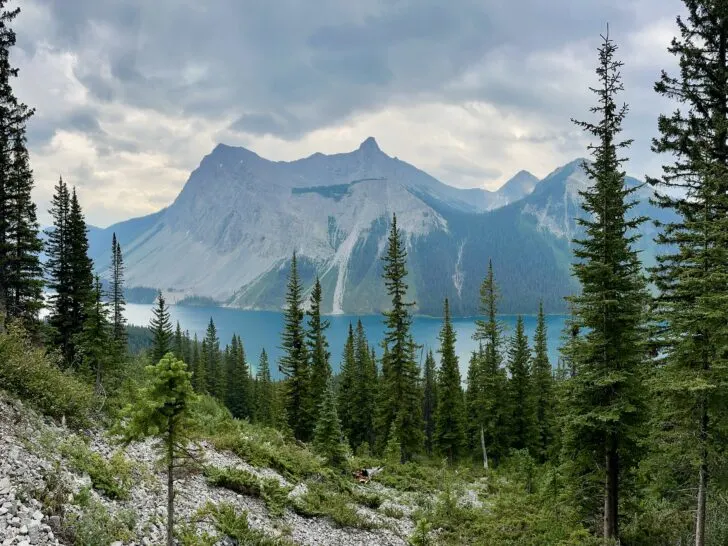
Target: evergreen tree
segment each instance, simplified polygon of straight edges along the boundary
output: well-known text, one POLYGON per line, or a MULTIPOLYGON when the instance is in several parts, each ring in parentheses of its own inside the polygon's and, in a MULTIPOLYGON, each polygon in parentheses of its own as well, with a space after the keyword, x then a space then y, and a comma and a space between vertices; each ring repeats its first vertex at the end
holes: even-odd
POLYGON ((84 327, 79 337, 78 344, 81 361, 81 367, 95 376, 95 390, 98 395, 105 391, 103 385, 104 375, 108 372, 107 368, 111 360, 110 344, 111 334, 107 307, 103 300, 103 295, 100 278, 97 276, 95 280, 94 289, 92 293, 92 305, 88 306, 84 327))
POLYGON ((165 299, 161 291, 158 291, 156 307, 152 310, 153 316, 150 322, 150 328, 152 335, 152 352, 151 357, 153 362, 159 362, 166 354, 172 350, 172 340, 173 334, 169 311, 165 299))
POLYGON ((215 397, 224 402, 226 391, 226 373, 222 359, 219 340, 216 327, 211 316, 206 332, 205 338, 203 342, 204 352, 205 373, 207 378, 207 387, 210 394, 215 397))
POLYGON ((274 426, 274 414, 273 416, 275 398, 274 387, 271 380, 268 357, 264 348, 260 354, 256 377, 256 402, 255 415, 258 422, 268 426, 274 426))
POLYGON ((67 364, 71 353, 71 342, 74 334, 71 318, 71 275, 69 240, 69 218, 70 198, 67 186, 60 177, 54 192, 49 212, 53 220, 53 227, 46 232, 47 238, 46 248, 47 260, 45 265, 49 282, 49 288, 53 291, 50 297, 50 311, 48 321, 53 333, 53 342, 60 350, 67 364))
POLYGON ((536 426, 536 441, 534 447, 534 454, 539 462, 545 462, 550 452, 554 435, 555 422, 554 409, 554 380, 550 362, 548 358, 547 333, 543 306, 543 302, 539 306, 538 320, 534 340, 534 356, 532 361, 531 370, 536 426))
POLYGON ((616 97, 622 89, 620 70, 622 64, 613 58, 618 46, 606 35, 599 50, 598 78, 600 86, 593 90, 598 97, 598 105, 590 110, 599 116, 597 123, 575 122, 599 142, 589 148, 594 158, 594 164, 585 163, 584 167, 593 185, 581 192, 585 214, 579 222, 584 229, 583 238, 576 240, 574 272, 582 287, 581 295, 572 298, 574 324, 583 334, 577 335, 568 351, 574 365, 574 377, 570 379, 564 433, 564 458, 578 504, 587 518, 602 518, 602 534, 606 540, 619 540, 619 498, 627 479, 636 467, 637 440, 642 431, 642 371, 645 361, 644 307, 646 302, 645 284, 641 274, 641 265, 634 247, 641 218, 629 218, 628 211, 634 204, 630 196, 637 189, 626 187, 620 150, 629 146, 630 142, 617 140, 628 106, 617 107, 616 97))
POLYGON ((320 404, 323 394, 327 387, 328 381, 331 376, 331 369, 329 361, 328 343, 325 336, 325 331, 329 326, 329 321, 322 319, 321 313, 322 291, 318 276, 310 297, 310 307, 307 313, 309 317, 308 328, 306 333, 309 352, 311 356, 311 392, 310 392, 312 407, 318 408, 320 404))
POLYGON ((232 339, 229 362, 227 366, 228 371, 227 380, 227 406, 235 417, 241 419, 250 417, 252 413, 251 402, 252 404, 252 390, 249 366, 247 363, 244 347, 240 338, 234 335, 232 339))
POLYGON ((358 319, 354 341, 355 365, 356 371, 354 393, 353 398, 355 402, 353 420, 356 427, 354 435, 349 438, 355 448, 365 443, 369 443, 370 448, 374 445, 376 440, 374 424, 374 416, 376 407, 377 385, 377 379, 376 362, 371 355, 369 345, 362 322, 358 319))
POLYGON ((407 254, 402 235, 397 226, 396 215, 394 215, 388 239, 387 252, 383 258, 385 287, 392 302, 390 310, 384 313, 386 326, 385 341, 388 347, 387 364, 387 375, 383 376, 382 388, 385 392, 384 423, 385 437, 389 437, 389 428, 396 423, 401 452, 401 461, 405 462, 422 449, 424 441, 422 413, 422 392, 419 385, 419 374, 414 355, 416 347, 411 334, 412 318, 409 309, 415 303, 405 301, 408 287, 405 281, 407 275, 406 262, 407 254))
POLYGON ((183 336, 181 328, 179 321, 177 321, 172 345, 173 349, 173 353, 177 359, 184 361, 183 356, 183 336))
POLYGON ((357 369, 354 334, 353 328, 351 323, 349 323, 348 333, 344 348, 338 381, 338 413, 342 426, 342 430, 344 435, 355 449, 356 445, 353 444, 352 439, 357 433, 354 414, 358 410, 355 406, 355 391, 357 379, 357 369))
POLYGON ((27 327, 34 328, 37 323, 38 313, 42 305, 42 288, 39 255, 42 245, 38 236, 39 229, 36 217, 36 210, 31 198, 33 180, 27 157, 25 129, 27 122, 34 113, 28 106, 18 101, 13 92, 11 82, 18 74, 18 69, 13 67, 10 62, 11 50, 16 44, 16 36, 10 25, 21 9, 5 10, 7 0, 0 0, 0 314, 10 319, 21 319, 27 327))
POLYGON ((71 194, 68 216, 68 227, 69 273, 70 287, 69 285, 70 307, 69 311, 72 336, 67 357, 69 363, 74 362, 76 350, 74 339, 83 329, 87 314, 88 307, 92 305, 93 277, 93 265, 91 260, 88 256, 88 249, 87 228, 81 207, 74 187, 71 194))
MULTIPOLYGON (((40 237, 35 205, 31 197, 33 182, 25 142, 24 130, 16 127, 13 143, 11 170, 5 181, 7 187, 6 196, 9 204, 5 238, 5 254, 0 249, 0 286, 6 286, 5 305, 8 318, 21 320, 27 329, 36 329, 38 322, 38 315, 42 305, 42 269, 39 257, 43 247, 40 237)), ((4 123, 0 119, 0 127, 4 123)))
POLYGON ((423 398, 423 412, 425 443, 425 450, 428 455, 432 455, 434 442, 436 409, 438 400, 438 389, 436 375, 436 365, 434 357, 431 350, 427 353, 423 373, 423 387, 424 391, 423 398))
POLYGON ((328 463, 334 466, 341 466, 345 463, 347 455, 346 446, 344 442, 340 422, 338 417, 332 379, 330 377, 319 408, 313 442, 317 451, 326 457, 328 463))
POLYGON ((192 380, 195 391, 199 393, 207 393, 207 380, 204 366, 200 352, 200 345, 196 332, 192 341, 191 356, 191 360, 192 380))
POLYGON ((303 320, 305 315, 302 308, 303 296, 303 289, 298 275, 296 254, 294 252, 291 264, 291 268, 287 286, 286 305, 284 315, 284 330, 282 336, 282 349, 284 354, 280 362, 280 369, 286 379, 286 396, 285 407, 291 429, 297 439, 305 441, 309 439, 312 432, 312 412, 310 390, 309 358, 306 346, 303 320))
POLYGON ((708 543, 706 520, 710 500, 709 489, 728 465, 725 448, 728 428, 728 368, 727 364, 728 326, 725 319, 728 306, 728 103, 728 10, 725 3, 703 0, 684 0, 688 18, 678 18, 679 36, 673 40, 669 50, 679 60, 680 72, 675 78, 664 72, 655 87, 656 92, 680 105, 671 115, 660 115, 658 126, 662 135, 653 141, 653 151, 668 154, 670 163, 663 166, 663 177, 648 181, 659 190, 656 201, 659 206, 675 213, 676 218, 663 226, 657 242, 663 245, 653 277, 660 292, 656 305, 658 367, 654 394, 660 399, 657 405, 659 449, 670 463, 672 490, 696 492, 690 511, 695 514, 695 545, 708 543))
POLYGON ((456 335, 451 322, 449 306, 449 302, 445 298, 443 326, 440 333, 440 346, 439 350, 441 361, 437 391, 437 401, 435 417, 434 443, 438 452, 448 457, 450 463, 455 462, 462 455, 466 445, 466 417, 458 359, 455 351, 456 335))
POLYGON ((480 288, 480 311, 487 318, 476 320, 476 329, 472 338, 480 342, 480 348, 471 364, 472 371, 468 373, 468 409, 471 444, 479 450, 482 436, 490 458, 497 460, 506 454, 509 446, 509 440, 507 427, 510 410, 507 397, 507 380, 505 370, 502 365, 502 338, 503 326, 497 319, 497 303, 499 297, 491 261, 489 261, 488 272, 480 288))
POLYGON ((510 443, 511 448, 518 450, 527 449, 531 450, 536 440, 536 434, 535 423, 536 419, 529 365, 530 351, 527 338, 524 331, 523 317, 518 316, 515 331, 508 352, 508 366, 510 374, 510 380, 508 384, 508 392, 513 412, 510 421, 510 430, 511 434, 510 443))
POLYGON ((167 546, 174 546, 174 486, 175 474, 190 456, 189 444, 192 440, 189 435, 195 428, 192 418, 192 411, 196 398, 185 362, 178 361, 170 351, 156 365, 146 367, 151 379, 151 385, 143 390, 138 405, 125 408, 120 427, 119 433, 125 445, 151 436, 159 440, 158 447, 167 470, 167 546))
MULTIPOLYGON (((115 233, 113 233, 112 238, 111 286, 112 319, 113 327, 113 340, 121 349, 122 353, 126 351, 126 321, 124 314, 125 304, 123 275, 124 271, 123 259, 121 249, 115 233)), ((178 358, 182 359, 181 354, 177 354, 178 358)))

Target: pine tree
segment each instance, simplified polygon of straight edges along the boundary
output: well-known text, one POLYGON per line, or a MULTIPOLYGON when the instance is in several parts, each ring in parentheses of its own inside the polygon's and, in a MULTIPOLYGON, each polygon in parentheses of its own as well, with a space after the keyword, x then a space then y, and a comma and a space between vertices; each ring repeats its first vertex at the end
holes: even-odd
POLYGON ((81 361, 81 367, 95 376, 95 390, 98 395, 105 391, 103 385, 104 375, 108 372, 107 368, 114 353, 110 349, 111 334, 107 307, 103 300, 103 293, 98 275, 95 280, 94 289, 92 293, 92 304, 87 309, 86 318, 82 332, 79 336, 78 345, 81 361))
POLYGON ((268 357, 264 348, 260 356, 256 376, 256 398, 255 415, 257 422, 261 423, 267 426, 272 426, 274 423, 273 411, 274 399, 274 388, 271 379, 268 357))
POLYGON ((347 455, 346 446, 344 442, 340 422, 338 417, 332 379, 329 379, 326 389, 319 408, 313 440, 314 446, 319 453, 326 457, 328 463, 334 466, 341 466, 345 463, 347 455))
POLYGON ((510 399, 512 412, 510 419, 510 447, 517 450, 527 449, 531 450, 535 442, 535 411, 529 365, 530 351, 524 329, 523 318, 518 316, 515 331, 508 350, 508 367, 510 374, 510 379, 508 383, 508 394, 510 399))
POLYGON ((11 50, 16 44, 16 36, 10 25, 21 9, 5 10, 7 0, 0 0, 0 314, 10 319, 21 319, 31 330, 37 326, 38 313, 42 305, 42 287, 39 254, 42 248, 38 233, 36 210, 31 198, 33 182, 26 149, 26 123, 34 113, 28 106, 18 101, 12 90, 11 80, 18 76, 18 69, 13 67, 10 62, 11 50))
MULTIPOLYGON (((127 335, 126 332, 126 320, 124 316, 125 304, 123 275, 124 271, 123 259, 121 249, 115 233, 113 233, 112 238, 111 286, 112 319, 113 329, 113 340, 120 348, 122 353, 126 352, 127 335)), ((181 359, 182 355, 176 355, 181 359)))
POLYGON ((355 420, 354 416, 357 408, 355 406, 355 392, 357 377, 357 369, 354 334, 353 328, 351 323, 349 323, 348 333, 343 352, 338 381, 337 413, 341 421, 343 434, 348 440, 354 448, 358 447, 352 442, 352 437, 357 434, 355 420))
POLYGON ((247 363, 244 347, 240 338, 234 335, 231 343, 230 360, 227 366, 228 371, 226 387, 227 387, 227 406, 235 417, 241 419, 250 417, 252 414, 252 388, 249 367, 247 363))
POLYGON ((298 274, 296 254, 294 252, 291 264, 291 268, 287 286, 286 305, 284 315, 284 330, 282 334, 282 349, 284 354, 280 362, 280 369, 286 379, 286 396, 285 407, 291 429, 298 440, 306 441, 311 437, 313 408, 311 407, 309 358, 305 340, 305 334, 303 322, 304 314, 302 307, 303 297, 303 289, 298 274))
POLYGON ((509 402, 505 394, 507 390, 507 380, 505 370, 502 365, 502 338, 503 326, 497 319, 497 304, 499 296, 495 280, 492 262, 489 261, 488 271, 480 289, 480 311, 487 318, 476 320, 476 329, 472 339, 480 342, 480 348, 472 362, 468 377, 468 412, 470 428, 469 435, 473 447, 480 451, 480 438, 483 437, 489 457, 497 461, 507 453, 509 442, 507 426, 510 413, 509 402))
POLYGON ((169 311, 164 297, 160 289, 157 296, 157 306, 152 310, 153 316, 150 322, 150 328, 152 335, 152 352, 151 357, 153 362, 159 362, 166 354, 172 350, 172 339, 173 335, 169 311))
POLYGON ((451 463, 456 462, 463 453, 466 445, 466 415, 458 359, 455 351, 456 335, 452 325, 450 315, 449 302, 445 298, 443 326, 440 333, 440 347, 441 365, 439 373, 437 392, 437 402, 435 414, 434 444, 438 452, 446 456, 451 463))
POLYGON ((170 351, 156 365, 146 367, 152 383, 142 391, 138 405, 125 408, 118 432, 125 445, 149 437, 153 437, 159 440, 158 448, 167 469, 167 545, 172 546, 174 542, 174 488, 175 474, 190 456, 191 452, 189 445, 192 440, 189 435, 195 428, 192 417, 192 411, 196 398, 185 362, 177 360, 170 351))
POLYGON ((548 357, 547 334, 543 305, 542 301, 539 306, 539 311, 536 331, 534 337, 534 354, 531 367, 531 372, 536 424, 536 439, 534 447, 534 456, 541 462, 545 462, 550 453, 555 431, 554 398, 554 380, 550 363, 548 357))
POLYGON ((391 309, 384 313, 386 326, 385 341, 388 347, 387 364, 382 386, 385 392, 384 423, 385 437, 389 437, 389 428, 396 423, 401 452, 401 461, 405 462, 422 449, 424 441, 422 413, 422 392, 419 385, 419 373, 414 354, 416 349, 411 333, 412 318, 409 309, 415 303, 405 301, 408 287, 405 281, 407 275, 406 262, 407 254, 402 235, 397 226, 396 215, 394 215, 388 239, 387 252, 383 258, 385 287, 392 301, 391 309))
POLYGON ((204 352, 205 373, 207 378, 207 387, 210 394, 224 402, 226 391, 226 373, 222 359, 219 340, 217 333, 217 329, 211 316, 207 329, 205 338, 203 342, 204 352))
POLYGON ((427 354, 423 371, 423 412, 425 443, 425 450, 428 455, 432 455, 434 443, 435 427, 435 418, 438 399, 438 390, 436 374, 436 365, 434 357, 431 350, 427 354))
POLYGON ((663 177, 648 181, 659 190, 656 201, 659 206, 675 213, 676 219, 662 226, 657 242, 663 245, 653 277, 660 292, 656 305, 658 367, 654 393, 659 400, 656 408, 659 418, 659 449, 670 463, 676 490, 696 491, 691 510, 695 515, 695 545, 702 546, 707 542, 706 517, 711 496, 707 493, 713 481, 727 466, 725 447, 728 428, 728 367, 726 310, 728 306, 728 102, 728 10, 725 3, 702 0, 684 0, 688 18, 678 18, 679 36, 673 40, 669 50, 679 60, 680 74, 674 78, 665 72, 655 86, 657 93, 680 105, 671 115, 661 115, 658 124, 662 136, 653 141, 653 152, 668 154, 670 163, 663 166, 663 177))
POLYGON ((71 274, 68 226, 69 218, 70 198, 67 186, 60 177, 54 192, 49 212, 53 220, 53 227, 46 232, 47 238, 46 250, 47 260, 45 265, 49 282, 49 288, 53 291, 50 297, 50 311, 48 320, 53 332, 53 342, 60 350, 66 363, 69 363, 69 356, 71 352, 71 343, 74 332, 72 328, 71 313, 71 274))
POLYGON ((626 187, 620 151, 630 145, 629 141, 617 141, 628 106, 618 107, 615 101, 622 88, 620 72, 621 63, 613 59, 618 46, 606 35, 599 51, 598 77, 600 86, 593 90, 598 97, 598 105, 590 110, 599 116, 597 123, 574 122, 597 139, 598 143, 589 147, 594 159, 594 164, 585 163, 584 168, 594 185, 581 192, 585 214, 578 222, 584 229, 583 238, 576 240, 574 274, 581 282, 582 294, 572 298, 574 326, 587 333, 576 335, 568 352, 573 361, 574 377, 569 380, 568 405, 564 434, 564 458, 579 505, 587 517, 603 516, 603 537, 608 540, 619 538, 619 499, 625 480, 636 467, 637 440, 642 431, 642 372, 645 362, 644 308, 646 301, 645 285, 638 256, 633 247, 642 218, 629 218, 628 213, 634 203, 630 197, 636 188, 626 187))
POLYGON ((309 352, 311 356, 311 392, 310 392, 312 407, 318 408, 331 375, 331 369, 329 361, 328 343, 324 334, 329 325, 328 321, 322 319, 321 313, 322 291, 318 276, 310 297, 308 328, 306 334, 309 352))

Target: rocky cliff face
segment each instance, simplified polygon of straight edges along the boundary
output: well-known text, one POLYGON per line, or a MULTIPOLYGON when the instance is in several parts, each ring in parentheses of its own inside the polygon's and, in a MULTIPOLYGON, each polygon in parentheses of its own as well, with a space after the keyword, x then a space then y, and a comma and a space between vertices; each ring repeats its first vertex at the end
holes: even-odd
POLYGON ((381 260, 392 215, 396 214, 408 246, 411 295, 417 302, 416 312, 439 315, 444 296, 450 298, 453 311, 460 315, 477 313, 478 290, 488 259, 493 259, 503 290, 503 312, 533 312, 542 297, 548 312, 564 310, 563 298, 575 289, 569 273, 570 241, 576 232, 575 217, 580 213, 578 192, 588 182, 577 161, 559 169, 541 182, 527 172, 520 172, 496 192, 456 189, 381 151, 372 137, 353 152, 333 155, 316 154, 294 162, 271 162, 244 148, 218 145, 191 175, 177 199, 163 211, 147 217, 131 220, 92 234, 92 254, 99 269, 105 271, 112 232, 117 232, 125 255, 127 286, 144 286, 174 290, 178 295, 210 297, 223 304, 247 308, 279 309, 283 302, 285 279, 292 253, 297 251, 305 284, 310 285, 318 275, 325 291, 324 311, 334 313, 366 313, 382 311, 387 304, 381 277, 381 260))

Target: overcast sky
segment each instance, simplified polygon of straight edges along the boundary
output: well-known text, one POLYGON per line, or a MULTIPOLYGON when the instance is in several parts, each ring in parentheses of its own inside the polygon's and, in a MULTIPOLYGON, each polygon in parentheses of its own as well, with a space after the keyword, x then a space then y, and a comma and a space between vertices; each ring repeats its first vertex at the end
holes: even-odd
POLYGON ((635 176, 658 172, 660 160, 649 152, 658 113, 670 108, 651 89, 662 68, 672 70, 676 63, 665 50, 675 32, 675 18, 683 5, 677 0, 210 0, 23 0, 15 28, 19 39, 12 58, 21 71, 15 89, 21 99, 37 110, 29 128, 29 142, 42 224, 48 223, 47 204, 59 174, 78 188, 89 223, 101 226, 163 208, 175 198, 191 172, 218 142, 245 146, 270 159, 291 160, 317 152, 332 153, 354 150, 366 137, 374 135, 383 151, 411 163, 453 186, 496 188, 521 168, 540 176, 585 153, 586 139, 569 121, 571 117, 589 119, 596 52, 607 23, 624 62, 625 99, 631 107, 624 136, 635 139, 628 171, 635 176))

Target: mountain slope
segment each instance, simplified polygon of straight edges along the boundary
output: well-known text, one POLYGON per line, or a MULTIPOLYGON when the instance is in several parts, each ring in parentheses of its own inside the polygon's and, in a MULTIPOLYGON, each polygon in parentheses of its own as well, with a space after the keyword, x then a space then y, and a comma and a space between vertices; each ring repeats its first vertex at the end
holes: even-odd
POLYGON ((310 286, 318 274, 325 292, 324 310, 336 313, 374 313, 386 308, 387 300, 381 280, 383 251, 392 214, 396 213, 407 242, 410 292, 420 314, 440 314, 444 297, 449 297, 454 314, 463 315, 478 313, 478 291, 489 258, 493 260, 502 295, 501 309, 505 312, 533 312, 542 298, 548 312, 564 311, 564 297, 577 289, 569 271, 570 241, 576 233, 575 215, 580 213, 578 191, 587 181, 578 161, 562 167, 540 182, 524 170, 494 192, 478 189, 462 190, 444 184, 416 168, 382 152, 372 137, 353 152, 333 155, 316 154, 294 162, 271 162, 248 150, 220 145, 204 158, 172 205, 156 214, 124 222, 93 234, 90 247, 98 269, 105 270, 112 230, 119 235, 124 252, 127 286, 149 286, 177 292, 177 296, 206 296, 228 305, 250 308, 280 309, 292 252, 297 251, 303 282, 310 286))

